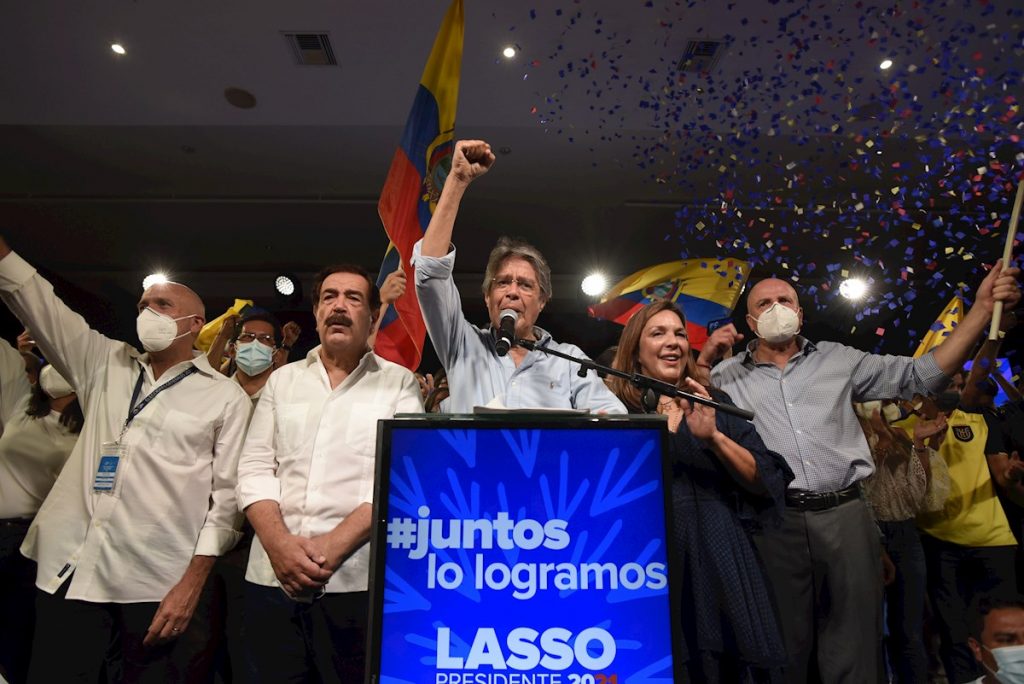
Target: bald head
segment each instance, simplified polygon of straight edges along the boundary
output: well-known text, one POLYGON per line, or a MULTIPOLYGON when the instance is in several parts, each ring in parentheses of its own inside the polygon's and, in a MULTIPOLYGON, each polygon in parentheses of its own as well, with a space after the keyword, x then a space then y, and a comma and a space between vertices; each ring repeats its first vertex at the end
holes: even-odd
POLYGON ((190 288, 180 283, 168 282, 153 285, 146 289, 138 305, 138 311, 148 308, 152 308, 160 313, 165 313, 174 318, 185 316, 195 316, 205 321, 205 307, 199 295, 190 288), (163 306, 155 306, 156 302, 163 306))
POLYGON ((775 278, 769 278, 758 282, 752 287, 747 297, 747 308, 750 315, 757 317, 760 313, 777 301, 799 311, 798 296, 794 288, 786 281, 775 278))

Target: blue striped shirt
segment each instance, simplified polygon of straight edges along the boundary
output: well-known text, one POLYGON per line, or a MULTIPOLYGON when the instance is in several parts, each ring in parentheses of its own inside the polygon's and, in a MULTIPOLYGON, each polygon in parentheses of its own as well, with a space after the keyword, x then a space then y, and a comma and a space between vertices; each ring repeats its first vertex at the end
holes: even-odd
POLYGON ((871 475, 875 471, 870 450, 851 403, 879 399, 910 398, 915 394, 933 394, 943 390, 950 380, 940 369, 931 353, 918 358, 871 354, 834 342, 812 343, 799 335, 799 350, 782 369, 771 363, 757 363, 752 355, 758 340, 751 341, 746 350, 716 366, 712 373, 712 383, 728 393, 736 404, 756 412, 754 424, 767 446, 784 457, 796 475, 789 489, 817 492, 840 490, 871 475))

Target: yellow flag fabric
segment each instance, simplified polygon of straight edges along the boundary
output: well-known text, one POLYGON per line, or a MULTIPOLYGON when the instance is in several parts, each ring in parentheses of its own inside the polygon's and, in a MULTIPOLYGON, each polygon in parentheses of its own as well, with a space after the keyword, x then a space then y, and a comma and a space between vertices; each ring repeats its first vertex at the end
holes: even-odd
POLYGON ((964 304, 962 299, 958 294, 948 303, 922 340, 913 357, 917 358, 927 353, 939 345, 946 339, 953 329, 959 325, 963 319, 964 304))
POLYGON ((233 305, 222 314, 216 318, 206 323, 201 330, 195 343, 195 347, 204 353, 208 352, 222 325, 225 318, 231 315, 242 315, 247 309, 251 308, 254 304, 253 300, 243 299, 235 299, 233 305))

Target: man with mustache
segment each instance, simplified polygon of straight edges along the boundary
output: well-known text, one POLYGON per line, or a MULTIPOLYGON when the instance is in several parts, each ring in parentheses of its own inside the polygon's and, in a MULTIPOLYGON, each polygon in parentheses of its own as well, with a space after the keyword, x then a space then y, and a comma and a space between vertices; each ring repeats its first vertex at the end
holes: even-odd
POLYGON ((503 357, 495 351, 495 331, 499 329, 503 311, 516 312, 515 336, 578 357, 586 357, 577 346, 553 342, 551 335, 534 324, 552 295, 550 269, 541 252, 527 242, 502 237, 490 254, 484 276, 483 291, 491 326, 483 329, 468 322, 462 312, 461 299, 452 276, 456 256, 450 240, 461 200, 470 182, 487 172, 496 159, 486 141, 459 141, 454 150, 452 166, 425 235, 414 247, 415 285, 423 317, 432 342, 448 378, 450 393, 446 410, 453 413, 470 413, 474 406, 497 403, 508 408, 572 408, 611 413, 625 413, 625 407, 593 372, 580 379, 576 363, 514 345, 503 357))
POLYGON ((272 372, 252 419, 238 468, 238 499, 256 532, 247 569, 245 647, 253 681, 359 681, 363 680, 368 602, 369 539, 375 467, 377 421, 401 413, 423 411, 418 384, 411 372, 372 353, 367 342, 381 308, 380 294, 370 275, 359 266, 337 265, 320 272, 313 289, 314 313, 320 344, 303 359, 272 372))

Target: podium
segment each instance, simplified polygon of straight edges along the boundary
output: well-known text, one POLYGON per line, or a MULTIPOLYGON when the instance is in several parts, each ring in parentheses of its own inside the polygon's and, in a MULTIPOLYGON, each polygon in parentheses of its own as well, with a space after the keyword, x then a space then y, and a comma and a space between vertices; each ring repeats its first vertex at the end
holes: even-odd
POLYGON ((514 412, 488 415, 396 417, 379 423, 370 581, 371 608, 366 681, 371 684, 671 684, 679 663, 673 652, 679 642, 678 587, 669 563, 670 473, 666 457, 667 429, 662 417, 562 415, 514 412))

